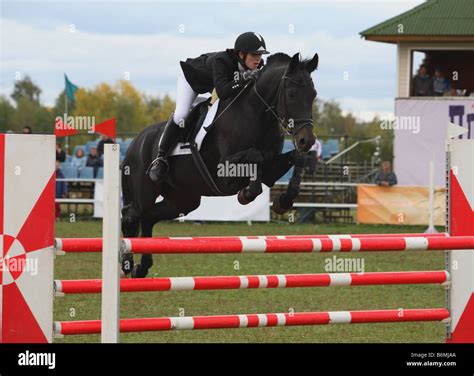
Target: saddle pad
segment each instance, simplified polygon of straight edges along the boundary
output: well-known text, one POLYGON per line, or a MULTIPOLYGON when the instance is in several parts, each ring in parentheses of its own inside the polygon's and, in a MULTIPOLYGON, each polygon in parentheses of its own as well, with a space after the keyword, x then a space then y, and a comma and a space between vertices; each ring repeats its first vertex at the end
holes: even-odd
MULTIPOLYGON (((196 136, 195 142, 199 151, 203 141, 205 136, 206 136, 207 132, 205 128, 211 124, 214 119, 217 112, 218 107, 219 103, 219 99, 217 99, 208 111, 208 112, 196 136)), ((190 155, 191 151, 189 147, 189 143, 183 143, 179 142, 170 154, 170 156, 185 155, 190 155)))

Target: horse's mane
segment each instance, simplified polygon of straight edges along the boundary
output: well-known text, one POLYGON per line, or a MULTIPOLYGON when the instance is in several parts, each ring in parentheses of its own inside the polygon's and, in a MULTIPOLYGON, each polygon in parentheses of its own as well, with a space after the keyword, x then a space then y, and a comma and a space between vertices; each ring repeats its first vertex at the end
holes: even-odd
POLYGON ((290 56, 282 52, 278 52, 271 55, 267 58, 265 67, 266 67, 277 64, 278 65, 288 64, 290 62, 291 58, 290 56))
MULTIPOLYGON (((263 69, 267 69, 278 65, 288 65, 292 57, 287 54, 282 52, 278 52, 271 55, 267 58, 266 63, 263 69)), ((308 58, 304 59, 299 62, 299 66, 303 66, 309 61, 311 61, 311 58, 308 58)))

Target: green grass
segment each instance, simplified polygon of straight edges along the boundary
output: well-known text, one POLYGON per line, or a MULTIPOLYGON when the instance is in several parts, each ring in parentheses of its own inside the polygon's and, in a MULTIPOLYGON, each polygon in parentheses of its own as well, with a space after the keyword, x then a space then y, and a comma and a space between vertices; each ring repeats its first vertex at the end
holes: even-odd
MULTIPOLYGON (((286 312, 292 309, 297 312, 310 311, 419 308, 435 308, 444 307, 444 288, 436 285, 403 285, 391 286, 328 287, 284 289, 128 293, 121 294, 121 318, 147 317, 286 312)), ((399 342, 444 342, 445 326, 439 323, 394 323, 390 324, 363 324, 216 330, 128 333, 121 335, 121 342, 200 343, 266 343, 273 342, 298 343, 302 342, 319 343, 342 343, 347 342, 370 343, 399 342)), ((241 254, 211 255, 155 255, 150 277, 265 274, 314 273, 324 273, 325 260, 335 254, 241 254)), ((263 224, 217 223, 200 225, 174 222, 158 224, 154 235, 161 236, 308 234, 383 233, 423 232, 424 227, 408 226, 263 224)), ((382 252, 381 253, 337 254, 338 257, 364 258, 366 272, 384 271, 437 270, 444 269, 444 252, 382 252)), ((55 299, 54 319, 58 321, 98 319, 100 315, 100 294, 92 295, 72 295, 55 299)), ((84 279, 101 277, 101 254, 70 254, 56 258, 55 279, 84 279)), ((59 221, 56 226, 56 237, 101 237, 101 222, 92 220, 72 223, 59 221)), ((55 342, 100 342, 99 335, 86 336, 68 336, 55 342)))

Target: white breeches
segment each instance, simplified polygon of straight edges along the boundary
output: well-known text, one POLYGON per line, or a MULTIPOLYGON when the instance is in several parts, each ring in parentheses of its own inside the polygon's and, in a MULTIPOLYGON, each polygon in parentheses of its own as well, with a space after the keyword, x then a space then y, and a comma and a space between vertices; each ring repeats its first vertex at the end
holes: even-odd
POLYGON ((173 117, 173 121, 177 124, 181 121, 185 120, 187 117, 192 104, 198 94, 191 87, 187 81, 181 68, 180 71, 177 84, 176 106, 173 117))

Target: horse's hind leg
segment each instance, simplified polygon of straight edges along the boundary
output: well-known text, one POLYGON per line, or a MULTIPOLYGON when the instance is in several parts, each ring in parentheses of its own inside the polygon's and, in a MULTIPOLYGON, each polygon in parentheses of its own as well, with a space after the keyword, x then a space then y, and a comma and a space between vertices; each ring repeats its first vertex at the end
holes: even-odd
MULTIPOLYGON (((152 237, 153 228, 156 223, 163 220, 169 220, 177 218, 181 215, 185 215, 199 206, 200 202, 200 196, 189 196, 181 200, 179 208, 168 199, 165 199, 143 213, 143 215, 140 221, 141 233, 141 237, 152 237)), ((152 254, 142 254, 140 264, 135 264, 132 273, 132 278, 144 278, 153 264, 152 254)))
MULTIPOLYGON (((141 256, 140 263, 134 265, 132 272, 132 278, 144 278, 148 274, 148 270, 152 267, 153 261, 152 254, 142 254, 141 256)), ((153 227, 156 222, 152 219, 143 219, 140 221, 141 233, 141 237, 152 237, 152 233, 153 227)))
POLYGON ((139 216, 133 214, 133 208, 131 204, 130 204, 123 207, 121 211, 122 215, 121 224, 122 234, 123 232, 123 237, 138 237, 140 228, 139 227, 139 216))
MULTIPOLYGON (((154 202, 156 197, 156 193, 152 184, 147 182, 139 183, 141 184, 135 183, 133 191, 134 193, 133 200, 131 196, 127 197, 123 188, 124 198, 124 206, 122 210, 121 228, 122 228, 123 237, 128 238, 138 237, 140 234, 141 222, 143 215, 144 208, 154 208, 156 204, 154 202)), ((133 254, 128 253, 123 256, 122 263, 122 270, 124 275, 127 276, 134 271, 134 265, 133 254)), ((125 188, 129 181, 127 177, 127 181, 122 177, 123 186, 125 188)))
MULTIPOLYGON (((121 226, 123 237, 127 238, 130 237, 138 237, 140 232, 140 222, 139 218, 133 212, 133 208, 131 204, 122 207, 122 213, 121 226)), ((134 265, 133 254, 129 253, 125 253, 123 257, 122 262, 122 271, 125 276, 129 275, 133 269, 134 265)))

